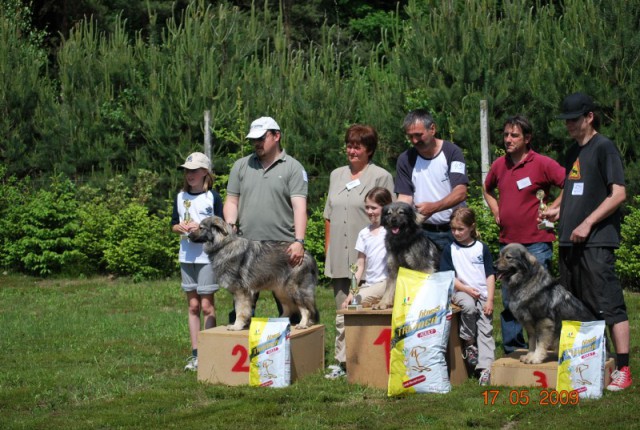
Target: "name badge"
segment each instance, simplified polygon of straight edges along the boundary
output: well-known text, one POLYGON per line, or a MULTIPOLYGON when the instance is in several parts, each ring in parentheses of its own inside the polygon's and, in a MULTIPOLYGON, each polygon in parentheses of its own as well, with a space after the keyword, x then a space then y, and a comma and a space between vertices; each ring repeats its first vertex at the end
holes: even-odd
POLYGON ((361 183, 359 179, 356 179, 346 184, 346 189, 350 191, 352 189, 360 185, 361 183))
POLYGON ((574 183, 573 186, 572 191, 572 195, 576 195, 579 196, 583 195, 584 191, 584 183, 578 182, 580 183, 574 183))
POLYGON ((527 187, 532 185, 531 181, 529 177, 527 177, 517 181, 517 186, 519 190, 521 190, 527 187))

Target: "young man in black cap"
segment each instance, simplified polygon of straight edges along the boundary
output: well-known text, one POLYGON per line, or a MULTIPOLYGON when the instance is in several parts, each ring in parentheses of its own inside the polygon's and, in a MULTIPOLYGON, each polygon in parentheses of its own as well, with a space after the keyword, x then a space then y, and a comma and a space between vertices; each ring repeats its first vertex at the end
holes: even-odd
POLYGON ((609 326, 616 353, 616 369, 613 373, 611 382, 606 388, 611 391, 620 391, 630 386, 632 381, 629 365, 630 328, 621 285, 615 273, 615 261, 614 250, 619 246, 621 217, 620 208, 626 197, 622 158, 618 149, 611 140, 598 133, 600 121, 593 99, 584 93, 575 93, 566 97, 562 104, 562 113, 556 118, 565 120, 566 129, 575 142, 568 151, 565 166, 567 173, 559 214, 551 208, 542 215, 555 219, 559 218, 559 253, 561 283, 589 307, 592 312, 609 326))

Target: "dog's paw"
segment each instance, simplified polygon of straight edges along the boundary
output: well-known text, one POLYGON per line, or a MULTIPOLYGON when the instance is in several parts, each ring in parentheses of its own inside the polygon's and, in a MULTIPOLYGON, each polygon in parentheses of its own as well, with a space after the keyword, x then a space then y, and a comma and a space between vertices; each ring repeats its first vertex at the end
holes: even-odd
POLYGON ((244 329, 244 326, 240 325, 232 324, 234 325, 227 325, 227 330, 232 331, 240 331, 244 329))
POLYGON ((372 309, 375 310, 384 310, 392 307, 392 305, 388 303, 382 301, 372 306, 372 309))
POLYGON ((540 357, 540 354, 536 354, 535 352, 532 352, 520 357, 520 361, 526 364, 539 364, 543 362, 545 357, 545 356, 540 357))
POLYGON ((309 328, 309 325, 307 324, 303 324, 301 323, 295 326, 296 329, 305 329, 309 328))

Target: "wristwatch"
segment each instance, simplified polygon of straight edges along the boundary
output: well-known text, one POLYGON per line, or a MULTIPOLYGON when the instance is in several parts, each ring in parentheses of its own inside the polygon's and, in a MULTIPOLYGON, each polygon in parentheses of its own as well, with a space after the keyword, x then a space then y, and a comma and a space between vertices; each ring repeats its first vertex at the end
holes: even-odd
POLYGON ((295 239, 294 242, 298 242, 298 243, 302 244, 303 248, 305 244, 305 243, 304 239, 295 239))

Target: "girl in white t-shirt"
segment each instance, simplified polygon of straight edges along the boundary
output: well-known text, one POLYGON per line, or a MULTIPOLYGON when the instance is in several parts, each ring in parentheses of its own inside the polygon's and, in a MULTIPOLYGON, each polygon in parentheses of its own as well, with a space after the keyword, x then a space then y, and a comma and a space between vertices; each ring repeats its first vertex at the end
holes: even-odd
POLYGON ((495 278, 492 257, 486 244, 478 240, 475 214, 470 208, 463 207, 455 209, 451 216, 450 223, 454 241, 450 246, 444 248, 441 256, 440 271, 455 270, 454 291, 452 302, 462 308, 460 316, 460 337, 464 343, 464 357, 470 367, 474 368, 478 376, 480 385, 488 385, 490 381, 490 371, 495 355, 495 342, 493 336, 492 320, 495 284, 495 278))
POLYGON ((186 295, 189 311, 188 322, 192 353, 184 370, 197 371, 198 359, 197 338, 202 325, 206 329, 217 326, 214 303, 214 293, 219 289, 208 256, 204 251, 203 244, 189 241, 187 236, 189 232, 198 228, 201 221, 206 218, 214 215, 222 218, 222 203, 220 195, 212 189, 213 181, 209 158, 204 153, 196 152, 189 155, 184 164, 179 167, 184 170, 184 181, 182 189, 177 195, 174 203, 172 219, 172 231, 181 235, 179 258, 182 279, 181 286, 186 295))
MULTIPOLYGON (((381 226, 380 221, 383 207, 392 202, 392 196, 388 189, 381 187, 374 187, 365 195, 365 211, 370 220, 371 224, 360 231, 357 238, 355 248, 358 252, 357 260, 356 282, 360 287, 356 299, 356 303, 368 307, 380 300, 385 290, 387 275, 386 259, 387 255, 385 243, 386 230, 381 226)), ((341 306, 346 309, 348 305, 352 303, 354 297, 351 291, 341 306)))

